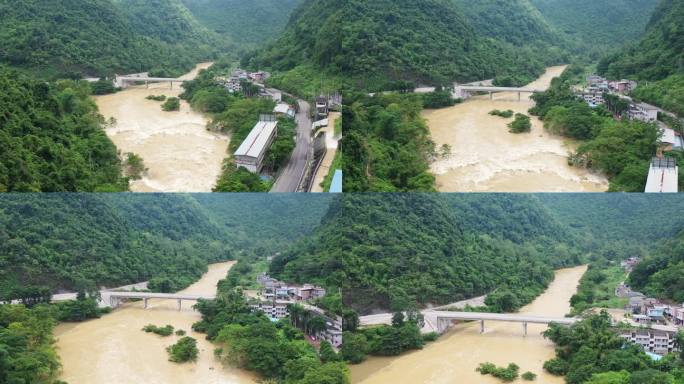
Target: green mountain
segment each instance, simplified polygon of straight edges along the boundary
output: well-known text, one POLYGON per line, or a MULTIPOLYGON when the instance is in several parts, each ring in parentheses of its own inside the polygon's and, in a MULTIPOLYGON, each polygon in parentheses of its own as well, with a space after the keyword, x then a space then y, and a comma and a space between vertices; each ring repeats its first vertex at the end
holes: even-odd
POLYGON ((552 277, 551 268, 578 262, 578 254, 556 247, 563 235, 554 229, 558 226, 549 215, 534 208, 534 199, 511 197, 519 200, 515 207, 516 215, 501 215, 504 204, 494 195, 480 195, 471 197, 424 194, 349 194, 334 203, 318 229, 287 252, 275 258, 271 266, 271 273, 285 279, 299 281, 316 281, 328 286, 342 289, 345 300, 362 311, 391 307, 401 301, 413 300, 421 304, 451 302, 497 290, 492 297, 494 308, 502 309, 495 299, 514 291, 517 298, 512 306, 516 307, 530 300, 543 290, 552 277), (476 210, 487 226, 471 227, 476 210), (538 222, 536 230, 515 225, 520 221, 538 222), (515 244, 507 238, 520 238, 525 235, 530 236, 530 240, 515 244), (548 241, 539 240, 548 236, 548 241))
POLYGON ((656 7, 658 0, 616 0, 606 1, 584 0, 530 0, 548 22, 548 23, 574 41, 582 51, 589 51, 596 59, 608 49, 614 49, 641 37, 649 19, 643 15, 650 15, 656 7))
POLYGON ((634 289, 659 298, 664 299, 671 300, 678 303, 684 302, 684 233, 680 233, 677 237, 665 242, 651 255, 637 265, 629 277, 629 283, 634 289))
POLYGON ((330 195, 314 197, 285 195, 268 197, 258 194, 198 195, 164 194, 0 194, 0 299, 18 296, 22 288, 46 287, 52 290, 114 286, 150 280, 150 288, 163 291, 176 291, 192 283, 206 271, 208 263, 239 258, 250 261, 263 260, 310 233, 318 226, 332 199, 330 195))
POLYGON ((89 97, 91 88, 83 82, 63 81, 56 83, 48 83, 31 79, 24 75, 0 66, 0 125, 0 192, 69 192, 124 191, 128 189, 128 181, 121 176, 121 166, 116 148, 102 129, 102 122, 95 105, 89 97))
POLYGON ((306 0, 297 8, 282 36, 267 49, 245 61, 255 67, 264 67, 279 71, 297 70, 298 74, 321 71, 341 77, 362 88, 369 89, 387 89, 392 81, 401 80, 435 84, 486 79, 498 76, 513 75, 520 76, 519 83, 540 75, 545 65, 562 61, 558 51, 549 50, 547 46, 520 44, 524 39, 537 42, 549 40, 551 32, 536 12, 523 1, 509 2, 484 2, 473 9, 463 3, 463 7, 451 0, 378 0, 374 1, 350 0, 339 1, 325 0, 306 0), (506 23, 495 27, 487 24, 494 21, 506 23), (504 16, 509 13, 516 16, 508 18, 504 16))
POLYGON ((633 96, 655 104, 680 115, 684 117, 684 26, 682 22, 684 15, 684 5, 681 1, 671 0, 662 0, 653 15, 643 39, 618 53, 610 56, 601 61, 598 68, 600 72, 612 78, 631 78, 641 81, 633 96))
POLYGON ((523 46, 532 43, 548 43, 558 45, 562 43, 558 34, 549 24, 536 7, 528 0, 480 0, 475 2, 467 0, 453 0, 477 32, 484 36, 505 41, 518 46, 523 46))
POLYGON ((232 45, 243 48, 257 48, 277 37, 286 25, 293 10, 300 4, 303 0, 253 0, 249 1, 239 0, 182 0, 184 4, 202 24, 230 42, 232 45))
POLYGON ((171 74, 176 75, 188 70, 196 63, 212 57, 217 48, 215 42, 178 1, 106 0, 71 0, 49 1, 28 0, 19 2, 8 0, 0 0, 0 62, 30 71, 42 77, 77 76, 84 74, 98 76, 126 72, 138 72, 142 70, 167 71, 171 74))

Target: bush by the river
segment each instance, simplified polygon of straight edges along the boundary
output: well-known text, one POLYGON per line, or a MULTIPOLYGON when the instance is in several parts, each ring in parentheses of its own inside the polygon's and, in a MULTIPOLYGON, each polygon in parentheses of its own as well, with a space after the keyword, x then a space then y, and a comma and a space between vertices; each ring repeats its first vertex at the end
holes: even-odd
POLYGON ((179 111, 180 109, 180 101, 178 98, 174 97, 169 97, 162 105, 163 112, 164 111, 168 112, 175 111, 179 111))
POLYGON ((508 124, 511 133, 521 133, 530 132, 532 125, 529 116, 522 114, 515 114, 515 120, 508 124))
POLYGON ((159 327, 155 325, 151 324, 149 324, 145 326, 144 325, 143 330, 147 333, 154 333, 158 335, 166 337, 166 336, 170 336, 173 332, 174 331, 174 327, 170 325, 167 325, 163 327, 159 327))
POLYGON ((167 100, 166 99, 166 95, 150 95, 145 98, 148 100, 159 101, 159 102, 167 100))
POLYGON ((511 362, 507 367, 498 367, 492 363, 487 362, 481 364, 476 370, 483 375, 491 375, 505 382, 511 382, 517 379, 519 375, 519 366, 511 362))
POLYGON ((496 109, 489 112, 489 114, 493 116, 499 116, 505 118, 509 118, 513 116, 514 115, 514 111, 509 109, 510 110, 503 111, 496 109))
POLYGON ((167 352, 169 353, 169 360, 173 362, 179 363, 191 361, 196 361, 199 351, 197 347, 197 343, 195 339, 191 337, 185 336, 180 339, 177 343, 167 348, 167 352))

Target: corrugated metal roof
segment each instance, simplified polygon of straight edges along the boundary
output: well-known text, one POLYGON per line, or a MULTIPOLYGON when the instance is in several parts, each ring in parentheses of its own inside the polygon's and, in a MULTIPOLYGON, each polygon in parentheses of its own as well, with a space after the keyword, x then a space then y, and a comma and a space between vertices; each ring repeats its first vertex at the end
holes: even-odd
POLYGON ((277 126, 277 122, 273 121, 274 122, 259 121, 234 154, 236 156, 246 156, 258 158, 262 152, 266 149, 265 147, 277 126))

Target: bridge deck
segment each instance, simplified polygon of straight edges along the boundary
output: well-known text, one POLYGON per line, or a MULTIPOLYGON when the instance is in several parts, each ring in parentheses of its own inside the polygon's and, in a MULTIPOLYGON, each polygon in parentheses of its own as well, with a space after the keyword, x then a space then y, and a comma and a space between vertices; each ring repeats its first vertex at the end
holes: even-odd
POLYGON ((505 87, 483 86, 470 86, 465 85, 461 86, 458 86, 455 88, 466 91, 489 92, 516 92, 533 93, 544 92, 541 90, 528 88, 510 87, 505 87))
POLYGON ((113 298, 143 299, 158 299, 181 300, 201 300, 199 299, 210 300, 215 299, 215 295, 203 295, 181 294, 153 293, 145 292, 111 292, 106 295, 113 298))
POLYGON ((183 80, 175 78, 170 78, 148 77, 135 77, 119 76, 118 75, 117 80, 130 81, 144 81, 165 82, 182 82, 183 80))
POLYGON ((423 313, 427 316, 434 316, 439 319, 462 320, 474 321, 481 320, 492 321, 515 322, 526 323, 547 324, 554 323, 566 325, 571 325, 579 320, 575 318, 562 318, 538 316, 521 315, 513 314, 484 313, 466 312, 436 311, 427 311, 423 313))

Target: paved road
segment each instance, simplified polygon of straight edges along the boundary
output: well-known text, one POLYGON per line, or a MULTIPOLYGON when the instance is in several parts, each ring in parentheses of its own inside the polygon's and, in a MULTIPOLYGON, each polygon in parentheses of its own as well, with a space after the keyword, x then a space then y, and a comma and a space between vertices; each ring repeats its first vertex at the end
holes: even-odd
POLYGON ((307 167, 308 159, 312 147, 311 132, 313 123, 310 117, 310 104, 302 100, 299 100, 299 112, 296 116, 297 128, 296 146, 286 167, 282 170, 271 191, 271 192, 282 193, 296 192, 307 167))

